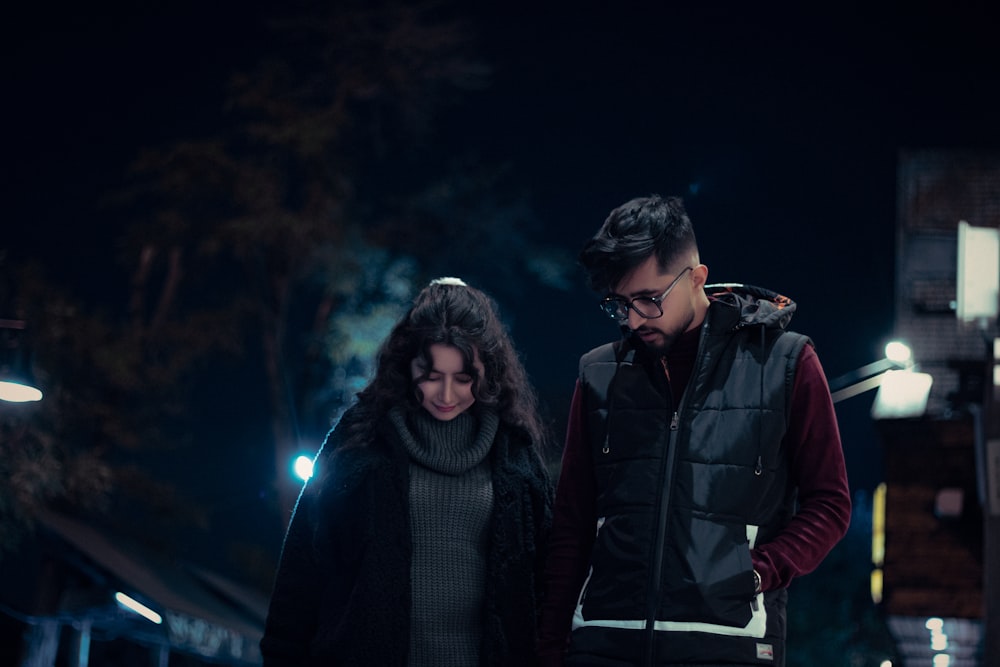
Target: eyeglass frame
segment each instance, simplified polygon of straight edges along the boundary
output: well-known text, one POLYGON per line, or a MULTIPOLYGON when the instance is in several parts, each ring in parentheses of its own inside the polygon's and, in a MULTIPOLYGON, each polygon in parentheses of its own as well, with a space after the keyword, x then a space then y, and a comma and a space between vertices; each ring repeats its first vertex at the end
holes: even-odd
POLYGON ((688 266, 683 269, 671 282, 662 294, 656 297, 641 296, 628 299, 621 295, 610 294, 601 299, 598 305, 604 313, 617 322, 622 323, 627 321, 629 307, 645 319, 657 319, 663 316, 664 312, 662 303, 676 286, 683 276, 695 267, 688 266), (640 311, 634 304, 636 300, 652 303, 660 313, 651 317, 640 311), (624 315, 620 314, 618 310, 613 313, 608 311, 606 305, 611 303, 624 304, 624 315))

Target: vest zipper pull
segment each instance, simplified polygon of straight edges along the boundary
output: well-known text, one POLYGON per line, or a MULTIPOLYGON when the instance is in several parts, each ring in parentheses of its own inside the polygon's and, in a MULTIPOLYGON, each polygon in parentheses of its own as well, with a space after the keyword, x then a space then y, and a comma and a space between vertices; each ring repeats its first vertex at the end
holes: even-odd
POLYGON ((755 465, 754 470, 754 474, 759 477, 762 473, 762 460, 760 455, 758 455, 755 465))
POLYGON ((675 431, 678 430, 679 414, 675 411, 671 417, 670 428, 671 431, 675 431))
POLYGON ((610 450, 609 447, 609 439, 610 433, 607 433, 605 437, 604 444, 602 448, 602 453, 604 454, 608 454, 610 450))

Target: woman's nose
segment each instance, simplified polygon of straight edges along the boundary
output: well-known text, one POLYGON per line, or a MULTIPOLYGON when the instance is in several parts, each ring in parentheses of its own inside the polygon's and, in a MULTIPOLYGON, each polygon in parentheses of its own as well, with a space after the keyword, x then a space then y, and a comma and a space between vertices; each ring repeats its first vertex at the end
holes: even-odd
POLYGON ((446 404, 451 404, 453 396, 453 387, 451 379, 445 379, 442 384, 442 388, 441 393, 442 401, 446 404))

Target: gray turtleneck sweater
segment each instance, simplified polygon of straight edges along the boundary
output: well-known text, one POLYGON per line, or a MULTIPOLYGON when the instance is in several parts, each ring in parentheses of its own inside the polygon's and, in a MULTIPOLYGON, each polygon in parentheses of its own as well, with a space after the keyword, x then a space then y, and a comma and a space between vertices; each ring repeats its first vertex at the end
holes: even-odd
POLYGON ((493 492, 489 453, 500 421, 495 412, 483 409, 477 419, 468 410, 450 421, 439 421, 422 410, 407 420, 401 411, 390 411, 390 417, 410 457, 409 508, 412 545, 411 577, 412 597, 410 649, 408 664, 412 667, 470 666, 478 664, 483 635, 488 542, 488 529, 493 508, 493 492))

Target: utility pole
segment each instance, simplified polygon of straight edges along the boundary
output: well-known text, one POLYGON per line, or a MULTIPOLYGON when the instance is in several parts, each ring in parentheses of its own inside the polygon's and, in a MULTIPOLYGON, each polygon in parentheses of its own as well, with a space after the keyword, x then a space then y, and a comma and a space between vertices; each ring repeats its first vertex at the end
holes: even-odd
POLYGON ((975 435, 977 479, 983 520, 983 667, 1000 667, 1000 394, 998 368, 1000 353, 1000 340, 997 336, 998 317, 1000 313, 1000 227, 976 227, 963 220, 958 223, 958 239, 956 313, 960 326, 977 326, 985 344, 982 398, 975 435))
POLYGON ((979 482, 982 493, 984 561, 983 582, 984 619, 983 626, 983 667, 1000 667, 1000 389, 997 385, 998 375, 1000 371, 1000 339, 987 339, 987 351, 985 368, 983 412, 980 417, 979 452, 979 482))

